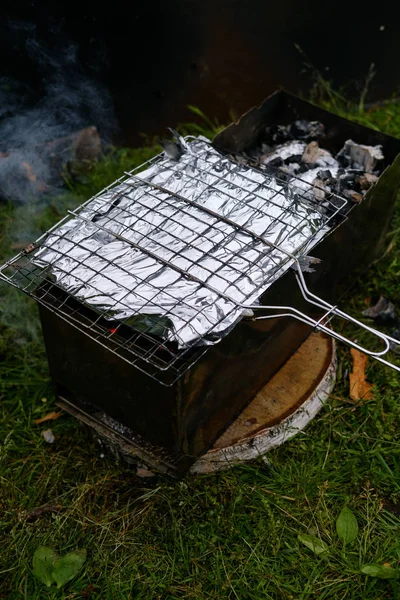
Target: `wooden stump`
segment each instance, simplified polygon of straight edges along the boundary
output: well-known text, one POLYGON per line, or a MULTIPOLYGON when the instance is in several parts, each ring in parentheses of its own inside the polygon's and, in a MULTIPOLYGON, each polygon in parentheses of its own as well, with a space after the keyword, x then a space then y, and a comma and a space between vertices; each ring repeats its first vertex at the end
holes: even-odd
POLYGON ((192 474, 208 473, 243 463, 264 455, 271 449, 282 444, 304 428, 315 416, 326 401, 334 386, 336 373, 336 353, 333 339, 321 333, 312 333, 298 350, 269 382, 262 389, 248 406, 217 441, 213 448, 195 462, 191 469, 192 474))

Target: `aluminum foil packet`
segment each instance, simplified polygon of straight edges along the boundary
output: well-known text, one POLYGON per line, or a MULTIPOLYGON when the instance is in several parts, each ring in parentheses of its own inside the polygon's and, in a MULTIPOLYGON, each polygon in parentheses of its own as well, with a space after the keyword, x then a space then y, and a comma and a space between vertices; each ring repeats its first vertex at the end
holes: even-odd
POLYGON ((33 261, 36 266, 47 270, 51 279, 66 292, 112 321, 119 320, 135 326, 135 319, 160 317, 163 324, 161 336, 183 348, 196 344, 216 343, 243 315, 250 314, 246 307, 256 304, 259 297, 293 262, 293 256, 311 249, 329 229, 326 211, 315 204, 310 184, 283 181, 245 165, 235 163, 215 150, 205 137, 182 139, 184 152, 176 161, 163 153, 144 170, 138 173, 132 172, 127 178, 102 192, 76 212, 76 216, 51 231, 34 255, 33 261))

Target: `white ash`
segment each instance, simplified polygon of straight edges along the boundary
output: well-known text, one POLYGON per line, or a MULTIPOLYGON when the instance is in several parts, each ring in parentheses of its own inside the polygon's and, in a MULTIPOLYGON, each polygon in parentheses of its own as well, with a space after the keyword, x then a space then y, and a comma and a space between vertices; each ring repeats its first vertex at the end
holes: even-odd
POLYGON ((300 172, 302 166, 298 163, 288 163, 290 164, 286 165, 285 164, 280 167, 280 170, 289 175, 295 175, 300 172))
POLYGON ((344 145, 344 146, 337 156, 343 159, 345 166, 353 169, 362 171, 366 173, 372 173, 384 159, 381 145, 375 146, 368 146, 355 143, 353 140, 347 140, 344 145))
MULTIPOLYGON (((327 194, 333 191, 331 187, 321 176, 321 169, 317 167, 304 172, 297 176, 296 179, 291 181, 291 184, 295 192, 301 196, 304 199, 321 201, 324 200, 327 194)), ((329 170, 330 179, 335 179, 338 173, 339 167, 329 170)))
POLYGON ((335 155, 323 146, 325 131, 324 124, 317 122, 297 121, 291 124, 267 127, 258 147, 254 148, 250 153, 250 162, 266 170, 275 169, 305 198, 319 202, 323 202, 329 194, 335 194, 357 203, 361 201, 366 192, 377 180, 383 168, 384 157, 381 146, 369 146, 357 143, 352 140, 347 140, 339 152, 335 155))
POLYGON ((292 142, 287 142, 276 147, 273 151, 263 155, 260 158, 260 162, 263 164, 269 164, 276 161, 278 159, 281 163, 290 159, 297 158, 301 158, 306 148, 306 142, 301 142, 296 141, 292 142))

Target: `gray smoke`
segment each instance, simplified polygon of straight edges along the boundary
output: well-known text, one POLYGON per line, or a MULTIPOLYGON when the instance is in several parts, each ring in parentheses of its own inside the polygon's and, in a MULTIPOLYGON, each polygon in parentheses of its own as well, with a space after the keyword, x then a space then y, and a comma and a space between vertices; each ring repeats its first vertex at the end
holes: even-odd
POLYGON ((22 50, 30 60, 39 77, 42 91, 40 98, 33 102, 29 96, 29 90, 24 83, 0 75, 0 198, 23 204, 46 194, 56 192, 62 183, 59 176, 60 164, 68 161, 68 156, 55 157, 52 143, 90 125, 96 126, 100 132, 103 139, 109 139, 116 129, 116 124, 112 100, 109 93, 102 84, 86 74, 79 62, 78 53, 79 47, 74 43, 63 40, 54 47, 47 47, 37 38, 35 25, 28 23, 15 22, 7 24, 11 33, 17 31, 20 40, 23 36, 22 50))

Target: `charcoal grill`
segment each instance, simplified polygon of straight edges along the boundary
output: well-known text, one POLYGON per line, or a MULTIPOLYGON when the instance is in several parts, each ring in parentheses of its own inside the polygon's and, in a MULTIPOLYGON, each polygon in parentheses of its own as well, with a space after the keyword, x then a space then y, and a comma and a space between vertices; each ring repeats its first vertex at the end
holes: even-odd
POLYGON ((67 405, 86 413, 100 408, 136 433, 133 442, 144 456, 167 465, 170 472, 184 472, 203 453, 315 328, 366 353, 386 365, 400 369, 384 357, 396 340, 363 324, 341 311, 335 304, 347 288, 349 280, 381 254, 399 183, 399 141, 338 117, 280 91, 217 136, 212 145, 206 139, 189 137, 181 142, 190 148, 185 170, 161 154, 129 173, 69 214, 61 222, 1 268, 0 277, 31 295, 38 302, 51 372, 57 396, 67 405), (253 146, 265 125, 288 122, 300 117, 321 120, 327 128, 325 144, 337 151, 350 136, 367 144, 383 146, 387 168, 359 206, 331 192, 322 206, 312 199, 300 175, 288 181, 278 172, 267 174, 254 167, 243 166, 234 158, 253 146), (384 346, 378 350, 366 349, 328 326, 334 315, 370 331, 384 346), (309 253, 322 261, 306 279, 304 273, 315 260, 309 253), (130 259, 135 263, 139 254, 142 260, 134 276, 130 259), (107 255, 102 248, 109 243, 113 250, 107 255), (180 185, 171 187, 171 172, 180 185), (119 278, 115 292, 115 271, 119 278), (215 196, 221 201, 215 209, 215 196))

